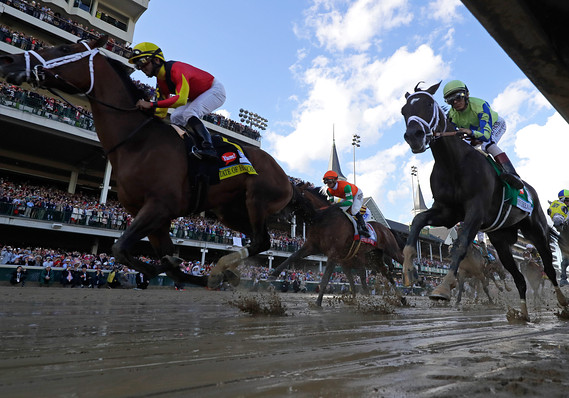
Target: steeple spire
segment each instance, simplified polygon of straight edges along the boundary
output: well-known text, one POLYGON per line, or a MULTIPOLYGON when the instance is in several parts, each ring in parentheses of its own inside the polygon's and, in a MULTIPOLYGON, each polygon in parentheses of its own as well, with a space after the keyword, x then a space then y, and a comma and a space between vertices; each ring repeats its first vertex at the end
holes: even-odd
POLYGON ((328 170, 332 170, 336 172, 339 176, 339 180, 343 180, 344 181, 348 179, 342 174, 338 156, 335 143, 335 137, 334 124, 333 126, 333 140, 331 152, 328 166, 328 170))

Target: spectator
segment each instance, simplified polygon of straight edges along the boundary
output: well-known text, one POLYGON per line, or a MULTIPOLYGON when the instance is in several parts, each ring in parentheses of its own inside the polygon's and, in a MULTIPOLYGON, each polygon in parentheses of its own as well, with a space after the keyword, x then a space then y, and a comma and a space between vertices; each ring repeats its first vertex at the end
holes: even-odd
POLYGON ((51 285, 54 280, 54 273, 51 266, 47 265, 48 266, 44 267, 40 273, 39 279, 39 283, 40 287, 43 286, 47 287, 51 286, 51 285))
POLYGON ((95 287, 100 288, 106 284, 106 277, 103 272, 101 268, 97 267, 95 273, 92 278, 91 283, 91 287, 93 288, 95 287))
POLYGON ((18 266, 13 272, 11 277, 10 282, 12 286, 15 286, 19 284, 23 287, 24 287, 26 279, 26 271, 22 266, 18 266))
POLYGON ((148 288, 149 282, 148 277, 142 273, 141 274, 140 272, 136 274, 136 289, 139 290, 143 290, 148 288))

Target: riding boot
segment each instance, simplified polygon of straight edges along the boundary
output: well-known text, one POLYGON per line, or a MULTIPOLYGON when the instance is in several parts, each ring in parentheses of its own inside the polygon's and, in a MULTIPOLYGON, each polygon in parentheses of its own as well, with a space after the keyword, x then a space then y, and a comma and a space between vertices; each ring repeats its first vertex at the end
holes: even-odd
POLYGON ((524 186, 524 184, 517 173, 508 157, 504 152, 494 157, 494 158, 497 163, 502 169, 503 173, 499 176, 502 180, 511 186, 516 189, 522 189, 524 186))
POLYGON ((357 222, 358 228, 359 235, 365 237, 370 237, 370 235, 368 231, 364 220, 362 215, 358 212, 355 217, 357 222))
POLYGON ((193 115, 188 121, 187 126, 191 128, 199 135, 202 140, 201 149, 196 150, 196 154, 202 159, 208 161, 218 161, 217 154, 213 146, 211 136, 209 132, 200 119, 193 115))

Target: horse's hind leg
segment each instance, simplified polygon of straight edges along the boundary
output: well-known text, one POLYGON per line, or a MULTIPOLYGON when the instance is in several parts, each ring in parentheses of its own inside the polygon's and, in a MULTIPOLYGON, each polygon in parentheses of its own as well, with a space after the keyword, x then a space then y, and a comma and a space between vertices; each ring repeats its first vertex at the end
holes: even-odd
POLYGON ((523 223, 520 229, 525 237, 531 241, 538 251, 542 259, 545 273, 553 285, 555 290, 558 303, 561 307, 568 307, 568 302, 558 285, 557 280, 556 272, 553 266, 553 256, 549 244, 548 234, 551 232, 545 221, 539 222, 539 218, 544 218, 543 214, 536 211, 532 215, 532 220, 523 223), (534 224, 533 227, 529 225, 530 222, 534 224))
POLYGON ((517 230, 500 230, 488 234, 490 240, 497 252, 498 256, 506 270, 512 275, 520 297, 520 309, 523 317, 529 322, 529 314, 527 309, 526 296, 527 287, 525 279, 521 272, 519 270, 512 256, 510 247, 517 241, 517 230))

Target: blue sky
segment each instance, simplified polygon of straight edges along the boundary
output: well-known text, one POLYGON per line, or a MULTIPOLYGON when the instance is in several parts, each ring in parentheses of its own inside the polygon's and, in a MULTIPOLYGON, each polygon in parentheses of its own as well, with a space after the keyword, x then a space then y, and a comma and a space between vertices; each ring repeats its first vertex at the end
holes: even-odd
MULTIPOLYGON (((173 0, 163 1, 151 0, 148 9, 137 22, 133 42, 150 41, 162 47, 166 58, 184 61, 213 74, 226 86, 227 100, 218 112, 237 121, 240 107, 256 112, 269 120, 269 128, 263 133, 262 148, 274 156, 288 174, 321 185, 321 178, 327 168, 334 131, 343 173, 353 182, 354 173, 352 134, 361 135, 361 147, 356 150, 356 183, 367 196, 372 196, 387 218, 406 223, 411 221, 412 197, 411 165, 418 166, 420 183, 428 207, 433 202, 428 181, 433 161, 430 151, 414 156, 403 139, 404 123, 400 113, 406 91, 411 91, 420 80, 427 87, 439 81, 458 79, 465 81, 472 96, 486 99, 508 124, 507 134, 500 140, 500 146, 509 155, 521 176, 536 188, 543 204, 555 198, 558 191, 569 186, 569 177, 557 170, 565 170, 565 142, 569 129, 566 123, 462 4, 459 0, 420 1, 402 0, 250 0, 239 2, 232 0, 211 0, 204 2, 173 0)), ((153 84, 139 72, 135 72, 134 78, 153 84)), ((440 89, 435 98, 443 104, 440 89)))

